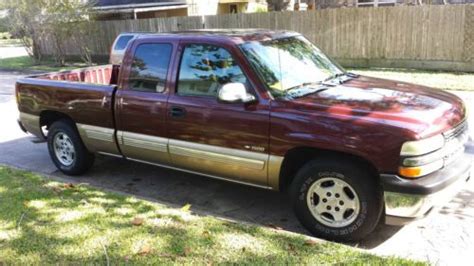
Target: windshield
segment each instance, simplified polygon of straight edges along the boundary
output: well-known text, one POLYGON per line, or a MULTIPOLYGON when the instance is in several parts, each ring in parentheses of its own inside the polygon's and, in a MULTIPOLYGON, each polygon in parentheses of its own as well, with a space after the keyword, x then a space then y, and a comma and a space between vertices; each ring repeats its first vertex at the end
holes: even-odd
POLYGON ((345 73, 343 69, 325 55, 315 46, 302 36, 296 36, 285 38, 262 42, 253 41, 245 43, 240 46, 245 55, 271 91, 274 96, 277 97, 286 95, 288 91, 296 87, 320 83, 338 75, 345 73))

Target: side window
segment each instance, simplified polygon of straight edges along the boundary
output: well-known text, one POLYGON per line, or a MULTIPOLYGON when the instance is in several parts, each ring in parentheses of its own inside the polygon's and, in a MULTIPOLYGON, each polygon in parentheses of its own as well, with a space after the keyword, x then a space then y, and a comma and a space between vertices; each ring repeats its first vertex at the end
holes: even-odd
POLYGON ((211 45, 199 44, 193 44, 185 47, 182 57, 179 74, 177 91, 179 95, 190 96, 203 96, 216 97, 218 89, 223 85, 227 83, 234 82, 246 83, 246 79, 240 68, 233 59, 230 53, 223 48, 211 45))
POLYGON ((138 91, 151 92, 164 92, 166 80, 172 49, 172 44, 142 44, 137 47, 131 67, 131 70, 129 78, 129 89, 138 91))
POLYGON ((133 35, 122 35, 124 36, 120 36, 114 48, 114 50, 123 50, 127 47, 128 43, 133 37, 133 35))

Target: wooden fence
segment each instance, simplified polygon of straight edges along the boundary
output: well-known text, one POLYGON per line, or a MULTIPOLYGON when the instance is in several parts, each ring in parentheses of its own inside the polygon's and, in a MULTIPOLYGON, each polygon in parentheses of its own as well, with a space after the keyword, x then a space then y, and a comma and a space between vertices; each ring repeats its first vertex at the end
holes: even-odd
MULTIPOLYGON (((129 31, 140 31, 163 32, 201 28, 255 28, 286 29, 300 32, 331 56, 346 66, 369 67, 400 67, 465 71, 474 71, 474 5, 428 5, 426 6, 406 6, 371 8, 345 8, 300 12, 279 12, 209 16, 158 18, 138 20, 106 21, 90 23, 89 32, 84 41, 95 56, 107 57, 112 43, 118 33, 129 31)), ((81 42, 65 39, 66 54, 73 56, 79 54, 81 42)), ((46 39, 41 42, 41 47, 46 54, 52 54, 52 40, 46 39)))

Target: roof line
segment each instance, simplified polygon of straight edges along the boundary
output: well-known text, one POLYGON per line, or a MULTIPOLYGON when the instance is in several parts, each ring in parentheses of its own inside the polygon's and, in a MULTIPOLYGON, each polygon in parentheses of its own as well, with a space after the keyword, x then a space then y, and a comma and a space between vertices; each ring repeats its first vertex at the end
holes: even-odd
POLYGON ((95 10, 99 10, 116 9, 135 8, 143 7, 158 6, 165 6, 180 5, 187 4, 186 1, 181 1, 183 2, 156 2, 152 3, 132 4, 116 5, 96 6, 92 8, 95 10))

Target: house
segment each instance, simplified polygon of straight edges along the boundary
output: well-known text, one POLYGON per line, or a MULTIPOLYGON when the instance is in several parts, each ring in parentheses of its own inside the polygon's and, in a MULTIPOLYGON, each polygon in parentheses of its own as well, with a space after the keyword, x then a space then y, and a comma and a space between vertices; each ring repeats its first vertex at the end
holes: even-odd
POLYGON ((96 20, 113 20, 140 19, 162 17, 187 16, 211 15, 222 14, 256 12, 262 10, 266 10, 266 4, 264 0, 91 0, 96 20))
POLYGON ((275 11, 285 10, 289 11, 298 10, 302 11, 312 9, 334 8, 343 7, 377 7, 401 5, 442 4, 451 4, 474 3, 474 0, 282 0, 177 0, 90 0, 93 5, 96 20, 113 20, 140 19, 162 17, 189 16, 197 16, 236 13, 249 13, 269 10, 270 11, 277 10, 275 11))
POLYGON ((188 16, 188 6, 186 0, 92 0, 94 14, 96 20, 115 20, 136 19, 140 19, 157 17, 188 16))
POLYGON ((241 13, 250 13, 267 10, 267 5, 265 0, 188 0, 189 10, 189 16, 198 15, 214 15, 218 14, 241 13))

